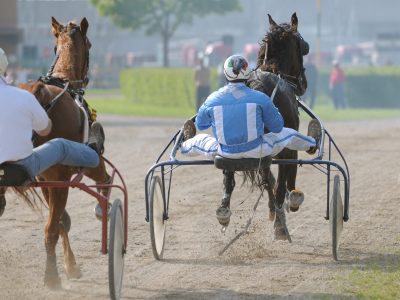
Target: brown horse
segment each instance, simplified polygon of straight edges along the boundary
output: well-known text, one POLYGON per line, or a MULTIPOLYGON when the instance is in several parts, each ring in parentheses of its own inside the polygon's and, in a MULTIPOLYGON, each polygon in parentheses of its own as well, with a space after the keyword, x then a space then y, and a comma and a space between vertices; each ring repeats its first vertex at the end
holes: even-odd
MULTIPOLYGON (((278 25, 269 14, 269 30, 266 34, 263 40, 258 54, 257 67, 255 71, 251 73, 250 78, 247 83, 249 87, 261 91, 270 96, 271 96, 276 86, 277 88, 273 101, 276 106, 279 110, 284 120, 284 126, 298 130, 299 128, 299 113, 296 95, 303 95, 307 86, 307 82, 304 74, 303 61, 303 55, 308 54, 308 45, 302 38, 297 30, 298 24, 298 20, 295 12, 291 18, 291 24, 283 23, 278 25)), ((289 206, 291 211, 297 211, 304 198, 304 194, 296 188, 297 165, 279 164, 277 182, 269 168, 261 171, 258 175, 252 172, 246 174, 251 183, 267 190, 269 197, 270 220, 275 220, 275 239, 287 239, 285 228, 284 212, 283 207, 286 195, 288 195, 289 201, 289 206), (279 212, 280 218, 275 217, 275 212, 279 212)), ((277 155, 276 159, 297 159, 298 155, 296 151, 285 149, 277 155)))
MULTIPOLYGON (((79 142, 83 142, 84 136, 84 130, 88 120, 83 111, 76 102, 77 95, 82 95, 83 88, 86 86, 89 63, 89 50, 91 45, 87 37, 88 23, 84 17, 78 26, 75 22, 69 22, 65 27, 52 17, 52 31, 56 40, 56 58, 46 78, 42 78, 35 82, 23 84, 19 86, 33 93, 40 103, 47 111, 49 117, 52 121, 53 125, 51 133, 47 137, 36 136, 33 141, 36 147, 54 138, 60 137, 79 142)), ((65 218, 69 218, 65 211, 68 194, 68 188, 43 188, 42 191, 49 208, 49 214, 45 230, 45 243, 47 255, 46 267, 44 280, 46 285, 51 288, 57 288, 61 285, 56 264, 56 245, 60 235, 63 240, 65 270, 69 278, 79 278, 81 274, 70 246, 68 235, 69 226, 65 225, 65 218)), ((69 181, 72 175, 78 172, 79 168, 57 165, 50 168, 38 176, 39 181, 69 181)), ((85 170, 85 175, 92 179, 97 183, 103 183, 109 181, 109 176, 106 171, 104 162, 102 158, 99 167, 85 170)), ((108 191, 103 188, 102 193, 107 196, 108 191)))

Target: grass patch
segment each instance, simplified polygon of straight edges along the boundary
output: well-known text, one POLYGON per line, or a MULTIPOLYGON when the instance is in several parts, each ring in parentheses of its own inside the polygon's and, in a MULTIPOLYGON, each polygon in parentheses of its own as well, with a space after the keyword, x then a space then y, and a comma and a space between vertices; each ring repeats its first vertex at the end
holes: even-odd
POLYGON ((188 116, 192 116, 195 112, 194 108, 191 108, 183 106, 172 106, 150 105, 142 103, 138 103, 136 104, 122 98, 115 98, 117 99, 109 98, 105 99, 101 98, 95 100, 88 97, 87 100, 92 107, 96 110, 98 114, 111 114, 118 115, 137 116, 160 117, 182 117, 187 118, 188 116))
POLYGON ((377 263, 366 267, 354 269, 349 276, 349 286, 346 290, 357 297, 357 299, 380 299, 384 300, 395 299, 400 299, 400 266, 399 255, 394 255, 391 262, 377 263))

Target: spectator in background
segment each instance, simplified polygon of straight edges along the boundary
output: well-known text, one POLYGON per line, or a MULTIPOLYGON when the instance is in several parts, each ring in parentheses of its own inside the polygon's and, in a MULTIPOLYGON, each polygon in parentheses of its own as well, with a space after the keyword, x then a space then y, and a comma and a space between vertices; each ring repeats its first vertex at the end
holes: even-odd
POLYGON ((196 89, 196 110, 198 110, 210 93, 210 70, 208 66, 207 66, 205 62, 204 57, 200 57, 199 60, 198 66, 195 68, 195 72, 194 77, 196 89))
POLYGON ((306 78, 307 80, 307 87, 306 92, 304 96, 305 101, 311 109, 314 107, 316 98, 317 91, 318 71, 316 66, 313 62, 310 57, 307 57, 306 63, 304 65, 306 78))
POLYGON ((329 86, 331 93, 331 94, 335 109, 337 109, 346 108, 345 96, 344 91, 345 80, 346 80, 344 72, 341 68, 340 65, 339 61, 336 60, 332 62, 333 68, 330 74, 329 82, 329 86))

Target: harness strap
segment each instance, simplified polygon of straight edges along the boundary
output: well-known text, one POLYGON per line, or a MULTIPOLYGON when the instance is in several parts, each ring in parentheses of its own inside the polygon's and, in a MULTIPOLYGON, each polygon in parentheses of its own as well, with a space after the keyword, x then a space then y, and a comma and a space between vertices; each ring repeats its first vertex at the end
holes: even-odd
POLYGON ((53 99, 45 106, 44 105, 44 109, 48 112, 52 109, 63 94, 68 90, 69 83, 68 81, 65 85, 64 89, 53 99))
POLYGON ((281 77, 279 73, 278 76, 278 81, 271 95, 271 100, 273 101, 275 96, 278 89, 279 84, 281 80, 281 77))

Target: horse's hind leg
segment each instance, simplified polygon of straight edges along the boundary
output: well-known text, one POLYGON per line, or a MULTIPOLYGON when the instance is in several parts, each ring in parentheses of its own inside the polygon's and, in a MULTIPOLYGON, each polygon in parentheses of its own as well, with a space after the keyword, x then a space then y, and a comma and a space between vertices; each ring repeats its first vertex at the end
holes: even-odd
POLYGON ((63 223, 61 221, 60 224, 60 237, 61 235, 63 241, 64 257, 64 264, 66 272, 68 278, 80 278, 82 274, 81 273, 80 269, 77 265, 76 262, 75 257, 70 246, 70 245, 67 228, 65 228, 63 223))
POLYGON ((47 254, 45 277, 45 283, 48 287, 53 289, 61 287, 61 282, 58 273, 56 262, 56 254, 55 249, 60 234, 63 239, 65 269, 69 278, 76 278, 80 277, 80 270, 76 263, 74 255, 70 247, 68 235, 60 221, 60 219, 64 211, 68 195, 68 188, 62 188, 55 189, 49 188, 44 194, 49 206, 49 215, 45 230, 45 243, 47 254))
POLYGON ((224 181, 223 179, 224 187, 224 195, 220 206, 217 210, 216 212, 217 218, 219 222, 222 226, 227 226, 229 223, 231 214, 230 207, 230 201, 233 190, 235 186, 234 173, 235 172, 225 170, 223 171, 224 177, 224 181))

